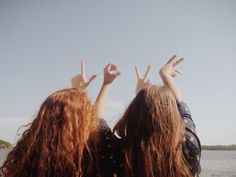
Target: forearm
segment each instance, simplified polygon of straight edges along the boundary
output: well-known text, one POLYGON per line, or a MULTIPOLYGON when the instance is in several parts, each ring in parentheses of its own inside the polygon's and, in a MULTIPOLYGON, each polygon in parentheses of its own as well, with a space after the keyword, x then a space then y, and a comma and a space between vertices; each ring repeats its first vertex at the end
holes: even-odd
POLYGON ((176 100, 179 102, 183 101, 183 98, 172 77, 164 74, 165 73, 160 73, 160 75, 163 81, 164 85, 168 87, 172 92, 176 100))
POLYGON ((96 105, 97 116, 100 118, 102 118, 106 117, 105 112, 106 114, 106 110, 105 108, 107 101, 107 99, 108 91, 114 79, 121 74, 120 70, 119 69, 116 65, 109 63, 104 69, 104 79, 103 84, 97 97, 95 105, 96 105))
POLYGON ((96 107, 97 115, 99 118, 106 117, 106 109, 105 109, 107 101, 108 93, 110 86, 110 84, 103 84, 98 95, 95 103, 96 107))

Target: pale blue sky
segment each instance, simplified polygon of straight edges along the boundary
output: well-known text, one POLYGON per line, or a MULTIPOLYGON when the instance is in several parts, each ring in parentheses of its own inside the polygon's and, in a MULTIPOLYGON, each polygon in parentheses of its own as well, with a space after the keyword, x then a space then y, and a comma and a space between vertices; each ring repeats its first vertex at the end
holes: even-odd
POLYGON ((202 144, 236 144, 236 111, 235 106, 236 92, 236 0, 211 0, 149 1, 125 1, 121 0, 77 1, 46 0, 42 1, 24 0, 0 0, 0 81, 1 85, 0 100, 0 138, 13 142, 17 140, 16 133, 17 128, 29 121, 37 112, 42 101, 53 91, 70 86, 70 78, 79 71, 81 57, 86 61, 88 75, 95 74, 99 75, 98 79, 89 86, 89 93, 94 101, 102 81, 102 69, 109 62, 116 63, 122 69, 122 75, 115 81, 109 94, 108 119, 111 125, 115 123, 124 110, 125 106, 129 103, 134 96, 135 79, 134 66, 139 65, 142 72, 148 64, 152 64, 151 79, 152 83, 161 83, 158 75, 158 71, 168 58, 175 53, 186 58, 180 67, 184 74, 175 80, 182 91, 185 99, 191 109, 202 144))

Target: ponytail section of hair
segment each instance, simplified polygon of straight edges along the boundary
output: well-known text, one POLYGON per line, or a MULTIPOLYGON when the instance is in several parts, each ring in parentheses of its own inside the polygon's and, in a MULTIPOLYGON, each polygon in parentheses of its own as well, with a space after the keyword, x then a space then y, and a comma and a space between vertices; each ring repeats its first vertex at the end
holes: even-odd
POLYGON ((0 169, 0 174, 5 177, 17 177, 21 176, 28 177, 62 177, 71 176, 80 177, 92 170, 92 162, 93 160, 91 154, 94 153, 94 149, 88 141, 91 133, 95 131, 97 126, 97 122, 94 109, 86 93, 75 89, 64 89, 66 90, 61 90, 54 93, 47 98, 42 105, 37 116, 33 121, 30 127, 23 133, 21 138, 10 152, 7 157, 3 165, 0 169), (86 173, 84 169, 86 161, 86 173))
POLYGON ((129 177, 157 177, 161 176, 166 177, 188 177, 192 176, 186 161, 185 160, 182 151, 182 144, 184 136, 184 125, 179 113, 175 99, 170 90, 166 87, 163 87, 152 85, 142 90, 141 90, 128 107, 123 116, 114 127, 114 132, 118 134, 124 141, 123 158, 124 176, 129 177))

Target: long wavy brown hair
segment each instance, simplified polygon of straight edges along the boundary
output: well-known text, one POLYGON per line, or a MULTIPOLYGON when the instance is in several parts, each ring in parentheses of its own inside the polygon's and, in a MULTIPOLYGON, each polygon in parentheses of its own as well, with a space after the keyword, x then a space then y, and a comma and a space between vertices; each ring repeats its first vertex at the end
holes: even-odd
POLYGON ((78 177, 91 176, 95 169, 93 165, 95 159, 93 157, 94 151, 93 144, 96 138, 96 134, 97 124, 95 110, 90 101, 86 93, 78 90, 79 89, 64 89, 66 90, 61 90, 54 93, 47 98, 42 105, 37 116, 33 121, 28 129, 23 133, 21 138, 10 152, 7 157, 3 165, 0 169, 0 176, 11 177, 65 177, 69 176, 78 177))
POLYGON ((184 124, 179 113, 176 101, 171 91, 167 87, 163 86, 152 85, 141 90, 128 107, 123 116, 114 127, 114 131, 124 140, 124 156, 123 160, 124 166, 124 176, 127 177, 188 177, 192 176, 191 172, 182 152, 182 145, 184 137, 184 124))

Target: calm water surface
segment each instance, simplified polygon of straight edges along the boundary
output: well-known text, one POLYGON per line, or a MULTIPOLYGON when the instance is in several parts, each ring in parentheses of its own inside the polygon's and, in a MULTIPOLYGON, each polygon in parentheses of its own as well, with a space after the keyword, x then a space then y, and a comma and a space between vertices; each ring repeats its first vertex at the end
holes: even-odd
MULTIPOLYGON (((201 177, 236 177, 236 151, 202 151, 202 157, 201 162, 202 170, 201 177)), ((0 166, 4 160, 5 159, 8 152, 8 150, 1 150, 0 148, 0 166)))
POLYGON ((201 160, 202 172, 201 176, 204 177, 236 177, 236 151, 202 151, 202 158, 201 160))

